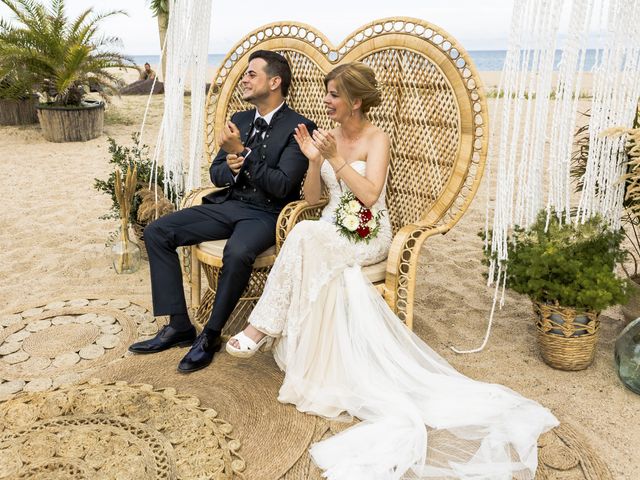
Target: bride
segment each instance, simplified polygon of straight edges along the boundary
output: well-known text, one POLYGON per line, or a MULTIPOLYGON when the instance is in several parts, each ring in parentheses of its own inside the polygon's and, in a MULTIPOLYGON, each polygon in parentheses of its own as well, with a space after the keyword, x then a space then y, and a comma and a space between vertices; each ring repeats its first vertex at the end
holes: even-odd
POLYGON ((386 176, 389 163, 389 137, 366 118, 368 110, 381 102, 374 73, 366 64, 357 62, 338 66, 325 77, 327 115, 340 125, 331 131, 315 130, 312 136, 302 124, 296 129, 295 138, 310 162, 303 191, 310 204, 319 202, 324 182, 330 197, 319 221, 302 221, 290 232, 276 260, 262 296, 251 314, 247 328, 228 341, 227 352, 240 357, 252 356, 261 346, 275 341, 274 358, 286 375, 277 400, 295 405, 300 411, 338 419, 349 415, 362 420, 359 424, 311 447, 312 458, 331 480, 379 480, 410 478, 510 479, 534 477, 537 465, 537 440, 540 434, 557 425, 557 420, 547 409, 502 386, 475 381, 463 376, 402 324, 362 273, 360 267, 385 260, 392 238, 391 224, 384 214, 386 176), (356 242, 338 233, 334 215, 344 191, 351 191, 365 206, 383 212, 375 237, 368 242, 356 242))

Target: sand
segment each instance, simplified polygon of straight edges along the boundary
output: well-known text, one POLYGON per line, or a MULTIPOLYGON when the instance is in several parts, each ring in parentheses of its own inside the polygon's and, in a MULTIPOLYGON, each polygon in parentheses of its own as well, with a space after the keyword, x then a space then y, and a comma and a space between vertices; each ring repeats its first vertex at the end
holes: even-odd
MULTIPOLYGON (((602 328, 594 364, 582 372, 565 372, 552 369, 544 364, 537 350, 531 306, 527 298, 508 293, 505 307, 496 314, 493 332, 486 349, 479 354, 457 355, 448 347, 473 348, 481 342, 491 305, 492 290, 485 286, 481 256, 481 241, 476 235, 484 221, 486 181, 471 208, 454 230, 446 236, 428 241, 424 248, 419 274, 415 322, 415 331, 456 368, 474 379, 503 384, 551 409, 558 418, 582 434, 609 467, 615 479, 636 479, 640 464, 637 453, 640 435, 637 413, 640 398, 623 387, 616 375, 613 354, 614 340, 625 325, 617 307, 602 315, 602 328)), ((108 110, 104 135, 90 142, 58 144, 45 142, 38 126, 18 127, 0 127, 0 188, 6 201, 0 217, 0 263, 2 270, 0 297, 0 315, 58 300, 91 296, 116 298, 123 295, 146 306, 150 304, 148 263, 137 272, 130 275, 115 275, 105 243, 108 234, 116 228, 116 222, 98 219, 110 208, 111 199, 93 189, 94 177, 106 178, 109 172, 107 142, 108 135, 125 144, 129 143, 131 133, 139 129, 146 97, 128 97, 115 100, 108 110)), ((154 98, 143 141, 154 144, 161 116, 162 96, 154 98)), ((497 81, 495 74, 488 74, 484 80, 488 86, 497 81)))

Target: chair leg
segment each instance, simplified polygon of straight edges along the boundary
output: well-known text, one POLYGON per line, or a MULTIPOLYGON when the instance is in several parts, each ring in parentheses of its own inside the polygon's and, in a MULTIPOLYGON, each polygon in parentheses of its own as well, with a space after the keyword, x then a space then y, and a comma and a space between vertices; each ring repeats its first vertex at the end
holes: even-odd
POLYGON ((198 310, 201 302, 201 266, 199 261, 196 255, 196 247, 191 247, 191 274, 190 285, 191 307, 194 311, 198 310))
POLYGON ((213 303, 215 299, 215 292, 210 288, 206 288, 204 295, 203 295, 198 307, 195 311, 194 322, 197 326, 202 327, 207 323, 210 317, 213 306, 213 303))
MULTIPOLYGON (((245 328, 248 319, 252 310, 263 291, 271 266, 262 267, 254 267, 248 284, 232 313, 227 320, 223 329, 223 337, 233 335, 245 328)), ((201 283, 195 278, 192 282, 192 296, 197 292, 201 292, 201 297, 192 298, 192 305, 198 305, 194 310, 194 322, 201 327, 207 323, 211 315, 218 286, 218 277, 221 266, 198 262, 192 264, 192 272, 202 271, 207 281, 207 285, 202 289, 201 283)), ((197 258, 194 252, 193 259, 197 258)))

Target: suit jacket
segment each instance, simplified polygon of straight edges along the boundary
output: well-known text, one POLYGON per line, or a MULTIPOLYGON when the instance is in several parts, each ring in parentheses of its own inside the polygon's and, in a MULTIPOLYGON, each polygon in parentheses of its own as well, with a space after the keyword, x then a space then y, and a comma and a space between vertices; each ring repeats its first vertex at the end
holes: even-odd
MULTIPOLYGON (((290 108, 285 103, 274 115, 267 129, 260 146, 252 151, 245 159, 243 166, 236 180, 226 162, 227 152, 221 149, 216 156, 210 168, 210 178, 215 186, 230 188, 205 196, 205 202, 220 203, 230 198, 245 202, 262 210, 278 214, 286 204, 299 199, 302 180, 308 167, 308 160, 302 153, 293 136, 295 127, 302 122, 311 131, 317 128, 315 124, 290 108)), ((253 129, 253 122, 256 110, 253 109, 233 114, 231 120, 239 129, 242 141, 246 144, 253 129)))

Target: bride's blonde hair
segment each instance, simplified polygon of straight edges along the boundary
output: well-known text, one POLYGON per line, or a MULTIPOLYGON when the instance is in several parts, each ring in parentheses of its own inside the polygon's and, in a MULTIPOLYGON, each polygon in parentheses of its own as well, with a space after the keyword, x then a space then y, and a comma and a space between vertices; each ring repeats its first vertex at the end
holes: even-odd
POLYGON ((361 110, 364 115, 373 107, 378 106, 381 102, 381 97, 374 71, 368 66, 361 62, 353 62, 338 66, 332 70, 325 76, 324 81, 325 89, 327 89, 329 81, 333 80, 335 82, 338 92, 345 95, 350 106, 352 107, 355 99, 361 99, 361 110))

